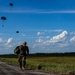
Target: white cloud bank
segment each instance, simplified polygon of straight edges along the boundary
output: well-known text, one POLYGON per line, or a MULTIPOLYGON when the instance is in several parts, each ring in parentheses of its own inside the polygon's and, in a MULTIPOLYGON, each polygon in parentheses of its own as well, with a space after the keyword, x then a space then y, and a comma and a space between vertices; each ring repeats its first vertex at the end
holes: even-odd
POLYGON ((34 44, 32 49, 34 49, 31 51, 36 50, 36 52, 66 52, 72 50, 70 49, 74 50, 75 49, 70 48, 70 44, 71 45, 69 41, 70 40, 68 34, 70 34, 66 31, 62 31, 61 33, 55 36, 54 35, 51 39, 50 37, 46 39, 38 37, 40 38, 38 39, 37 39, 35 44, 34 44))
POLYGON ((75 42, 75 36, 73 36, 70 40, 71 43, 75 42))
POLYGON ((37 32, 38 37, 39 36, 45 33, 41 32, 37 32))
POLYGON ((66 37, 68 34, 68 32, 67 31, 63 31, 62 33, 56 36, 55 36, 52 38, 50 40, 51 43, 60 42, 64 41, 66 37))
POLYGON ((63 31, 63 32, 58 35, 57 35, 53 37, 49 40, 45 41, 44 44, 53 43, 58 43, 63 42, 66 38, 68 34, 68 32, 67 31, 63 31))
POLYGON ((13 40, 14 42, 13 38, 9 38, 6 43, 5 46, 9 48, 12 47, 13 47, 14 43, 13 40))
POLYGON ((71 35, 75 35, 75 32, 70 32, 71 35))
POLYGON ((11 44, 13 42, 13 38, 9 38, 7 41, 7 44, 11 44))
POLYGON ((3 41, 2 37, 1 39, 0 37, 0 43, 4 42, 3 41))
MULTIPOLYGON (((45 34, 44 32, 42 30, 42 33, 41 32, 37 32, 39 33, 37 34, 42 36, 38 36, 38 37, 34 39, 32 38, 28 38, 32 40, 28 42, 28 45, 30 49, 31 54, 32 53, 36 52, 34 53, 39 52, 66 52, 71 50, 74 51, 75 43, 75 36, 72 37, 73 36, 71 35, 67 36, 69 33, 67 31, 63 31, 57 35, 55 36, 51 36, 50 34, 46 35, 45 34), (46 36, 43 38, 40 37, 44 36, 45 35, 46 36), (72 38, 70 39, 71 36, 72 38), (44 33, 44 35, 41 34, 43 34, 44 33)), ((0 39, 0 50, 1 54, 3 50, 4 50, 8 52, 13 52, 13 51, 16 46, 21 44, 21 41, 17 41, 16 43, 16 39, 10 38, 6 39, 8 40, 1 38, 0 39)))
POLYGON ((39 42, 43 42, 43 40, 39 38, 39 39, 36 40, 36 42, 41 43, 39 42))

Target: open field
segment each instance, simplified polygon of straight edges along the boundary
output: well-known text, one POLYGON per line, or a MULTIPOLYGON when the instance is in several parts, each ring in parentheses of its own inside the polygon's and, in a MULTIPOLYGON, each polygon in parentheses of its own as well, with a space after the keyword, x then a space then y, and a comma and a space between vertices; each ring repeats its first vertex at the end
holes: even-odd
MULTIPOLYGON (((42 67, 40 69, 41 71, 52 72, 60 72, 64 73, 75 72, 75 56, 39 56, 41 55, 37 56, 34 55, 27 57, 27 66, 25 67, 34 69, 38 70, 39 66, 42 67)), ((12 58, 8 57, 0 57, 0 60, 13 63, 16 64, 18 64, 17 58, 13 57, 12 58)))

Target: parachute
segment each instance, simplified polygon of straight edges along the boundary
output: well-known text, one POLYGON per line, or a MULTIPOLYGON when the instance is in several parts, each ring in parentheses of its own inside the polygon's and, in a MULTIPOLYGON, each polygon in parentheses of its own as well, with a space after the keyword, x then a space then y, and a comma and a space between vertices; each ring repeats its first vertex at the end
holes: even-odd
POLYGON ((2 16, 1 18, 2 20, 6 20, 6 17, 2 16))
POLYGON ((10 6, 13 6, 13 3, 9 3, 10 6))
POLYGON ((1 17, 2 23, 2 28, 4 25, 3 21, 6 20, 6 17, 4 16, 1 17))
POLYGON ((16 33, 19 33, 19 31, 16 31, 16 33))
POLYGON ((15 5, 13 3, 9 3, 10 9, 11 10, 12 10, 12 6, 15 5))

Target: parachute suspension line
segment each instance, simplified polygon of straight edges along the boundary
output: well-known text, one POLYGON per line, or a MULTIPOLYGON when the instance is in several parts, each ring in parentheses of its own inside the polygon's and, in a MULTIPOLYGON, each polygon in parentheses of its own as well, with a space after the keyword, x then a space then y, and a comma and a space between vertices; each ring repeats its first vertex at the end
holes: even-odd
POLYGON ((4 16, 1 17, 2 23, 2 27, 4 27, 4 20, 6 20, 6 17, 4 16))
POLYGON ((10 12, 11 11, 14 4, 13 3, 9 3, 10 8, 10 12))

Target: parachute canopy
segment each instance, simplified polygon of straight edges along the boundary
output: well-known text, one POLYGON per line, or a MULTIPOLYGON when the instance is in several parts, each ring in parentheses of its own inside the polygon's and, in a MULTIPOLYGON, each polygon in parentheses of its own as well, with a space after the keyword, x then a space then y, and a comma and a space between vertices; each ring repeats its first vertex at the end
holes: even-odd
POLYGON ((16 33, 19 33, 19 31, 16 31, 16 33))
POLYGON ((11 6, 15 5, 13 3, 9 3, 10 7, 11 6))
POLYGON ((2 23, 2 27, 4 27, 4 20, 6 20, 6 17, 4 16, 1 17, 2 23))
POLYGON ((6 17, 2 16, 1 18, 2 20, 6 20, 6 17))
POLYGON ((9 3, 10 9, 11 11, 14 4, 13 3, 9 3))

